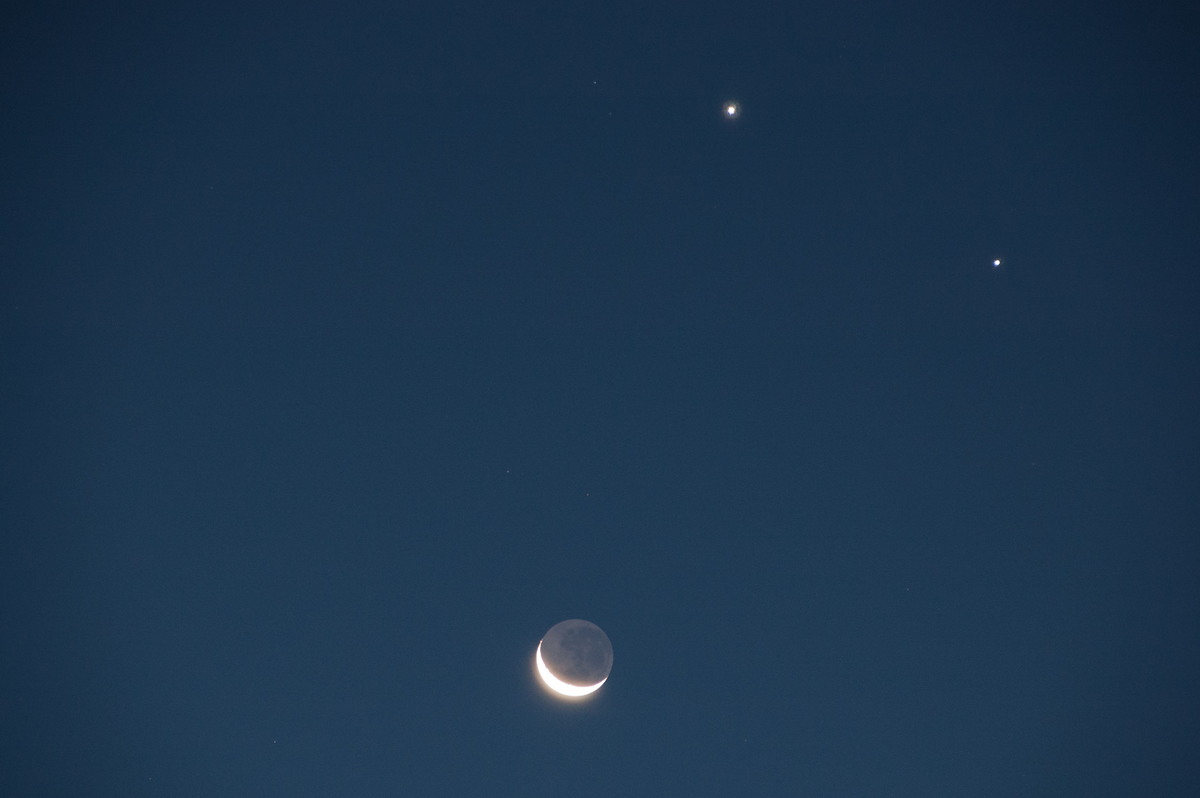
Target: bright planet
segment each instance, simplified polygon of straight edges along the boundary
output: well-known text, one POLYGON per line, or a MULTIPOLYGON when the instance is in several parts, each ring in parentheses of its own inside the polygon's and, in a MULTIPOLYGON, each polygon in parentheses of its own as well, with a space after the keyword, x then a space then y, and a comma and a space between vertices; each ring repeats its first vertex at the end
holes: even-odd
POLYGON ((607 680, 612 667, 613 653, 611 642, 602 629, 588 620, 570 619, 559 623, 550 628, 539 643, 535 655, 537 672, 545 685, 557 695, 572 698, 581 698, 597 691, 607 680))

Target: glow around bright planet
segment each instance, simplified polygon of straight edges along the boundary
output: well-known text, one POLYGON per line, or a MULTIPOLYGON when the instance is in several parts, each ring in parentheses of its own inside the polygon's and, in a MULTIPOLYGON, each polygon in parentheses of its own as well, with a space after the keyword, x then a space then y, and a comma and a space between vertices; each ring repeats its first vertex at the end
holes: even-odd
POLYGON ((572 698, 581 698, 595 692, 605 683, 611 670, 613 656, 611 643, 605 633, 593 623, 577 618, 555 624, 540 641, 535 654, 537 671, 544 684, 557 695, 572 698))

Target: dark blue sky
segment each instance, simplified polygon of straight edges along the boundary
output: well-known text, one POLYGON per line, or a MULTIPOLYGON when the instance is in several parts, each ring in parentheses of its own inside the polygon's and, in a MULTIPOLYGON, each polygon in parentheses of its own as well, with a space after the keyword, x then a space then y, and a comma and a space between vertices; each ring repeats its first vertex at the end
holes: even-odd
POLYGON ((216 4, 176 11, 153 4, 38 4, 4 22, 0 305, 0 614, 3 620, 0 794, 18 796, 1063 796, 1194 795, 1200 788, 1200 645, 1197 256, 1200 246, 1200 17, 1178 4, 664 4, 216 4), (616 649, 611 681, 587 704, 560 706, 534 684, 531 659, 540 634, 570 616, 602 625, 616 649), (745 109, 732 124, 720 116, 729 98, 745 109))

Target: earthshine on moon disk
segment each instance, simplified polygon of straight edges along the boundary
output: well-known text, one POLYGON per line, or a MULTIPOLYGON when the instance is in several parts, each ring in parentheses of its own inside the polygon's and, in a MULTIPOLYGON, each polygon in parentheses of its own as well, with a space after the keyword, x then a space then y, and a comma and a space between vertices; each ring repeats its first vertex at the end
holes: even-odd
POLYGON ((611 670, 613 656, 611 644, 606 634, 596 625, 584 620, 572 619, 563 621, 553 626, 540 641, 535 654, 535 662, 539 676, 549 689, 562 696, 580 698, 594 693, 605 683, 611 670))

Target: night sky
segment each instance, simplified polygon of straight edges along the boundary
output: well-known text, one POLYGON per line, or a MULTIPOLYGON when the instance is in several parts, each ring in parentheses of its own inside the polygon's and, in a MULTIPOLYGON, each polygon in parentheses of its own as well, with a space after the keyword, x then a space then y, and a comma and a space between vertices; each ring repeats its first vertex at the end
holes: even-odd
POLYGON ((0 33, 0 468, 0 794, 7 796, 599 796, 1193 796, 1200 793, 1200 19, 1188 3, 574 3, 345 2, 142 4, 118 2, 10 7, 0 33), (615 648, 610 681, 586 703, 556 702, 538 685, 531 660, 542 633, 567 617, 600 624, 615 648))

